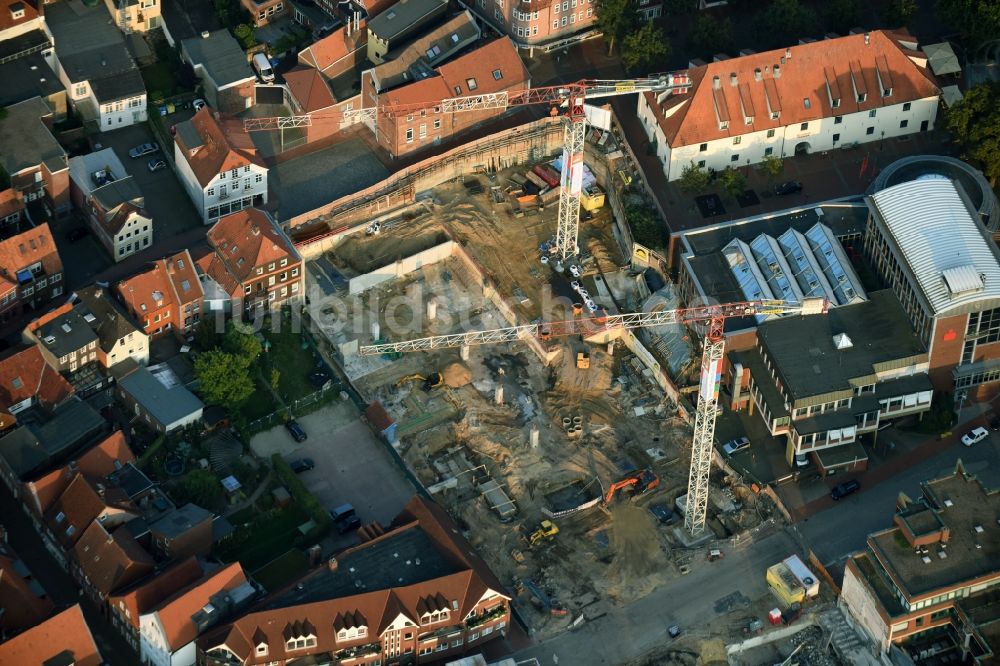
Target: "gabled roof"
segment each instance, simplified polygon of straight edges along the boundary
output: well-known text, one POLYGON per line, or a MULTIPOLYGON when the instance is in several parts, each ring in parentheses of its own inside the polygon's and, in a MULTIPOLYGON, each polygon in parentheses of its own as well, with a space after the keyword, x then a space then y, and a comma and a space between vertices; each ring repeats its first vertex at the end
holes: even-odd
POLYGON ((427 34, 413 41, 397 54, 390 54, 386 62, 375 67, 373 73, 380 91, 387 90, 400 85, 434 75, 434 68, 456 53, 478 40, 481 34, 478 25, 468 10, 464 10, 427 34))
POLYGON ((135 629, 139 628, 140 615, 151 611, 175 594, 202 578, 205 572, 197 556, 191 556, 154 576, 118 594, 109 597, 108 602, 110 607, 129 611, 126 618, 135 629))
POLYGON ((10 406, 33 396, 44 406, 51 407, 62 403, 74 393, 73 387, 56 371, 47 364, 37 346, 31 346, 16 350, 0 358, 0 409, 6 411, 10 406))
POLYGON ((105 489, 103 485, 81 474, 76 473, 65 490, 49 509, 44 517, 45 521, 64 547, 68 547, 77 542, 87 528, 107 507, 106 501, 127 503, 127 498, 115 489, 105 489), (115 496, 107 499, 100 494, 111 493, 115 496))
POLYGON ((336 101, 326 81, 318 70, 303 66, 298 66, 285 73, 284 77, 289 90, 301 109, 301 113, 312 113, 335 105, 336 101))
POLYGON ((193 619, 194 615, 208 604, 212 596, 220 592, 230 591, 248 582, 239 561, 224 567, 194 583, 160 604, 155 608, 166 637, 170 650, 176 651, 193 641, 199 634, 198 628, 193 619))
POLYGON ((249 64, 247 55, 227 29, 223 29, 208 33, 208 37, 198 36, 182 40, 181 46, 194 66, 201 65, 219 88, 243 81, 254 79, 254 74, 249 64))
POLYGON ((38 12, 31 0, 0 0, 0 32, 11 28, 25 24, 38 18, 38 12), (18 10, 23 15, 19 18, 14 18, 14 10, 18 10))
POLYGON ((145 270, 121 281, 115 286, 115 290, 131 312, 137 317, 142 318, 147 314, 166 307, 200 301, 204 295, 193 260, 187 249, 167 258, 158 260, 147 266, 145 270))
POLYGON ((0 645, 0 664, 28 664, 44 666, 50 664, 72 664, 76 666, 101 666, 103 660, 79 605, 79 603, 0 645))
POLYGON ((670 146, 689 145, 846 114, 937 96, 941 93, 931 73, 912 59, 909 51, 900 42, 900 36, 884 31, 872 31, 729 59, 692 68, 689 72, 692 86, 688 93, 658 97, 653 93, 644 93, 670 146), (744 119, 751 105, 753 124, 747 125, 744 119), (720 120, 729 119, 728 129, 719 129, 720 120), (883 88, 892 88, 891 96, 882 97, 883 88), (837 107, 832 106, 838 90, 840 101, 837 107), (868 92, 863 102, 857 98, 860 92, 868 92), (778 111, 781 115, 772 121, 771 113, 778 111))
POLYGON ((0 616, 0 632, 4 636, 10 636, 40 624, 52 611, 54 606, 37 580, 33 578, 30 569, 6 543, 0 543, 0 606, 4 611, 0 616))
POLYGON ((362 19, 357 30, 352 30, 348 35, 348 25, 342 26, 329 35, 315 42, 301 51, 299 55, 299 61, 311 66, 323 73, 344 58, 358 50, 364 48, 367 43, 367 30, 366 23, 362 19))
POLYGON ((73 469, 91 478, 100 479, 104 478, 120 467, 134 461, 135 457, 128 445, 122 432, 117 430, 92 448, 81 455, 72 463, 44 475, 31 483, 33 492, 37 499, 40 510, 45 513, 66 489, 74 478, 73 469))
POLYGON ((300 261, 293 245, 266 213, 256 208, 247 208, 221 218, 208 232, 207 238, 219 261, 207 262, 207 273, 224 287, 228 280, 225 276, 216 276, 223 267, 236 282, 242 283, 252 276, 256 267, 264 267, 283 258, 288 258, 290 264, 300 261))
POLYGON ((447 9, 447 0, 399 0, 374 17, 370 15, 368 21, 368 27, 369 33, 389 42, 410 31, 427 20, 429 16, 442 13, 447 9))
POLYGON ((79 302, 74 308, 90 313, 95 317, 95 321, 91 323, 98 337, 100 348, 106 352, 110 352, 119 341, 131 334, 146 336, 145 332, 133 321, 121 304, 116 301, 103 287, 95 285, 79 289, 75 293, 79 302))
POLYGON ((82 570, 96 590, 106 595, 126 587, 152 572, 154 565, 153 558, 136 541, 129 531, 123 525, 110 532, 98 521, 93 521, 72 549, 72 553, 82 570))
POLYGON ((239 120, 213 112, 209 107, 205 107, 189 120, 178 124, 178 129, 175 139, 198 181, 204 188, 221 173, 249 164, 264 165, 256 153, 255 146, 239 120))

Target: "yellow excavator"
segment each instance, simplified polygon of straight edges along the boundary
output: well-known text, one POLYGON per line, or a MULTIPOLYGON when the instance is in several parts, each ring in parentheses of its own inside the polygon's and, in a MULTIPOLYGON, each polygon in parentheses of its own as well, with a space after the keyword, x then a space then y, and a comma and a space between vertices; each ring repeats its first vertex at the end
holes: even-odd
POLYGON ((549 520, 542 520, 537 528, 532 532, 524 537, 530 547, 533 547, 540 542, 544 540, 552 540, 559 532, 559 527, 549 520))
POLYGON ((426 391, 443 386, 443 375, 440 373, 433 373, 428 376, 417 374, 407 375, 401 378, 393 385, 397 389, 408 383, 416 381, 422 382, 422 389, 426 391))

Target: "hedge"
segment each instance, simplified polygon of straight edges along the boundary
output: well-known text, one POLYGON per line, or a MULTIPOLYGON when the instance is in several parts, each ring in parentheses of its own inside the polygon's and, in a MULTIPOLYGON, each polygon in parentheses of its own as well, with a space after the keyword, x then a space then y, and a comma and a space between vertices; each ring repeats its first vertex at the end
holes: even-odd
POLYGON ((286 461, 277 453, 272 456, 272 466, 282 484, 286 487, 296 502, 309 516, 316 523, 316 527, 305 536, 307 541, 317 541, 325 536, 331 528, 333 522, 328 510, 318 500, 312 492, 308 490, 286 461))

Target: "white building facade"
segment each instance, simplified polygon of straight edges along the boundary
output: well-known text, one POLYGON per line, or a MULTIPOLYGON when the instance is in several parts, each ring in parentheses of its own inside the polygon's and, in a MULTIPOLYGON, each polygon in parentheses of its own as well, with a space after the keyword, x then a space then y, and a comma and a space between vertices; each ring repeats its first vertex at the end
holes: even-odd
POLYGON ((936 123, 940 92, 928 68, 914 55, 916 43, 901 43, 886 33, 876 32, 795 46, 785 50, 739 57, 697 67, 689 72, 693 83, 691 92, 679 96, 639 94, 637 113, 669 181, 679 179, 687 166, 718 170, 756 164, 771 156, 778 158, 834 150, 931 130, 936 123))
POLYGON ((201 214, 205 224, 212 224, 225 215, 256 205, 267 203, 268 187, 267 181, 268 171, 266 167, 251 162, 215 175, 204 184, 198 179, 184 155, 183 149, 175 142, 175 163, 182 182, 190 197, 201 214))
POLYGON ((196 662, 196 647, 194 640, 174 651, 169 644, 165 630, 160 620, 158 611, 140 615, 140 656, 142 664, 150 664, 154 666, 194 666, 196 662))

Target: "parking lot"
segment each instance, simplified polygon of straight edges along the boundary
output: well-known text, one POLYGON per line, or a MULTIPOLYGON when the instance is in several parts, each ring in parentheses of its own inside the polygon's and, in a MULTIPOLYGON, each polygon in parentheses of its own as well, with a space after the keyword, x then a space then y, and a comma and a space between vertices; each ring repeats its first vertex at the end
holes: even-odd
POLYGON ((323 505, 332 508, 345 503, 353 503, 362 522, 376 521, 388 525, 413 495, 415 491, 366 424, 362 422, 356 409, 350 402, 339 402, 297 419, 308 435, 308 441, 297 444, 283 426, 255 435, 249 445, 259 457, 269 458, 276 452, 288 460, 307 457, 315 461, 315 469, 300 474, 301 480, 323 505))

